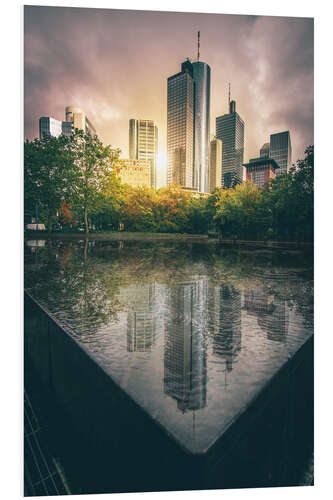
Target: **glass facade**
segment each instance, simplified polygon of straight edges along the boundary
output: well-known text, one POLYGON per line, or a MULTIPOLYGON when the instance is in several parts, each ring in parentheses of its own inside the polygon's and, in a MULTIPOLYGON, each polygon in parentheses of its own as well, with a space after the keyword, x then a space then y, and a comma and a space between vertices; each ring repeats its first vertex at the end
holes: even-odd
POLYGON ((182 186, 192 188, 193 184, 194 127, 194 86, 192 66, 190 62, 186 61, 182 66, 182 72, 168 78, 167 87, 167 159, 168 163, 167 172, 167 184, 178 183, 182 186))
POLYGON ((288 172, 291 167, 292 157, 292 152, 290 136, 289 130, 284 132, 278 133, 270 135, 270 143, 269 154, 270 158, 275 160, 279 167, 276 171, 276 175, 280 175, 288 172))
POLYGON ((153 121, 151 120, 142 120, 130 119, 129 124, 129 151, 130 159, 135 160, 144 160, 151 163, 151 187, 156 188, 156 165, 158 150, 158 130, 153 121))
POLYGON ((269 156, 270 145, 269 143, 265 143, 260 150, 260 156, 261 158, 266 157, 268 158, 269 156))
POLYGON ((209 191, 212 192, 217 187, 221 187, 222 167, 222 141, 216 138, 210 142, 210 158, 209 181, 209 191))
POLYGON ((222 172, 221 183, 223 187, 230 187, 234 184, 242 181, 243 175, 244 140, 244 122, 236 111, 235 108, 235 101, 231 101, 229 114, 226 114, 216 118, 216 137, 222 140, 223 145, 222 156, 222 172))
POLYGON ((194 89, 195 93, 194 98, 194 158, 193 181, 193 186, 200 192, 209 193, 209 150, 210 128, 210 68, 205 62, 197 61, 192 63, 193 71, 194 89))
POLYGON ((62 122, 51 117, 41 117, 39 120, 39 136, 41 140, 44 136, 48 136, 59 137, 62 133, 62 122))

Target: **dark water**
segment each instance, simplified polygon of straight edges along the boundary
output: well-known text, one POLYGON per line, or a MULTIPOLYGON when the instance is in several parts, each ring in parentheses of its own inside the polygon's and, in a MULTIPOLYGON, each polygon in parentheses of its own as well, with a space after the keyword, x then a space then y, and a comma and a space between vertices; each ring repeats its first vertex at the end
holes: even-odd
POLYGON ((313 332, 313 276, 312 257, 296 251, 238 250, 219 248, 212 244, 160 242, 46 241, 26 241, 25 250, 25 286, 38 301, 51 312, 92 355, 111 377, 173 435, 184 446, 193 451, 205 451, 288 358, 292 356, 313 332))

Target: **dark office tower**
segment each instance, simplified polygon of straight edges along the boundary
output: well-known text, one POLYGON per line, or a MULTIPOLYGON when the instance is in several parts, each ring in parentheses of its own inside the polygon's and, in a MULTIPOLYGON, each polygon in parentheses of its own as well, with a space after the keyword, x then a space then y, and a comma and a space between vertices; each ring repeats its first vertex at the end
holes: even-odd
POLYGON ((209 193, 209 158, 210 136, 210 68, 205 62, 197 61, 192 64, 193 69, 194 91, 194 157, 193 180, 193 188, 205 193, 209 193))
POLYGON ((260 157, 263 158, 268 158, 269 156, 269 152, 270 144, 265 142, 260 150, 260 157))
POLYGON ((129 156, 131 160, 144 160, 150 163, 151 167, 151 187, 156 188, 156 166, 158 150, 158 130, 153 121, 151 120, 143 120, 129 119, 129 156))
POLYGON ((167 87, 167 159, 168 163, 167 172, 167 184, 178 183, 183 187, 192 188, 193 184, 194 124, 194 91, 193 68, 191 62, 188 60, 182 63, 180 72, 168 78, 167 87))
POLYGON ((229 113, 216 118, 216 137, 222 140, 223 145, 222 158, 222 176, 221 183, 223 187, 231 187, 237 183, 243 182, 243 172, 244 142, 244 122, 236 111, 236 102, 232 100, 229 104, 229 113))
POLYGON ((241 292, 231 285, 213 286, 209 292, 209 318, 210 328, 213 338, 213 353, 217 355, 225 360, 227 370, 231 372, 233 361, 237 358, 238 354, 241 349, 241 292))
POLYGON ((288 172, 291 167, 292 157, 292 149, 291 144, 290 135, 289 131, 273 134, 270 135, 270 141, 269 154, 270 158, 274 159, 279 167, 275 172, 277 176, 288 172))
POLYGON ((195 282, 181 284, 169 289, 167 302, 169 313, 165 323, 164 372, 164 392, 177 401, 177 407, 183 412, 190 410, 198 410, 206 406, 206 385, 207 381, 206 364, 206 341, 205 337, 207 326, 207 299, 208 283, 206 279, 195 282))

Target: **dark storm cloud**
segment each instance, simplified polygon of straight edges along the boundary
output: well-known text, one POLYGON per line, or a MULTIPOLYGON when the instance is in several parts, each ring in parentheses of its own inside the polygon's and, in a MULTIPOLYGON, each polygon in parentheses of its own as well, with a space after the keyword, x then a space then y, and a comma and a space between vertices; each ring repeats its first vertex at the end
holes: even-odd
POLYGON ((105 142, 121 148, 126 156, 128 145, 128 121, 130 117, 154 119, 159 127, 161 149, 165 151, 166 137, 166 78, 179 71, 179 64, 187 57, 196 58, 196 31, 201 30, 201 59, 210 65, 212 70, 211 133, 215 132, 215 117, 227 112, 228 82, 231 82, 232 97, 237 101, 237 110, 245 122, 245 159, 257 155, 261 145, 268 140, 271 133, 290 129, 294 160, 302 156, 306 146, 313 142, 313 23, 311 19, 293 18, 130 11, 95 9, 36 7, 25 7, 25 135, 30 138, 38 134, 38 117, 47 115, 64 120, 64 106, 75 105, 82 107, 94 123, 99 134, 105 142))

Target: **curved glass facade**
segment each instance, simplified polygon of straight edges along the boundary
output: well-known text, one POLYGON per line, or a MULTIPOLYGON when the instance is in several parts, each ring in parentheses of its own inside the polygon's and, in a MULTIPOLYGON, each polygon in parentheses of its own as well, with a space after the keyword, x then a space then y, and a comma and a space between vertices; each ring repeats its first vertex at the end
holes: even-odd
POLYGON ((209 155, 210 133, 210 66, 203 62, 197 61, 192 63, 193 71, 193 78, 195 87, 194 108, 194 156, 193 179, 193 186, 200 192, 209 192, 209 155))

